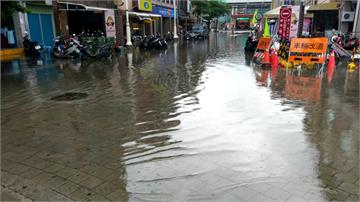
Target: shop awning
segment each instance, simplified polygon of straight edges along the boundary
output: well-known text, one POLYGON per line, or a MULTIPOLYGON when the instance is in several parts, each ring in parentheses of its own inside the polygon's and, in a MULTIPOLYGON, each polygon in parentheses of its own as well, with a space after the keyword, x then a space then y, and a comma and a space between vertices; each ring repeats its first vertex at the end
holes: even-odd
POLYGON ((140 20, 146 20, 152 17, 160 18, 163 16, 156 14, 149 13, 135 12, 128 12, 128 14, 132 16, 136 16, 139 17, 140 20))
POLYGON ((59 10, 76 11, 99 11, 114 10, 112 9, 99 7, 87 6, 82 4, 67 2, 57 2, 59 8, 57 9, 59 10))
POLYGON ((264 13, 264 16, 270 18, 278 18, 280 11, 281 6, 280 8, 280 6, 264 13))
POLYGON ((307 10, 310 11, 318 11, 333 10, 337 10, 339 9, 338 4, 339 3, 334 2, 332 3, 330 3, 318 4, 310 6, 311 7, 307 10))
MULTIPOLYGON (((265 17, 270 18, 278 18, 280 12, 281 6, 278 7, 269 11, 265 13, 264 14, 265 17)), ((305 14, 304 17, 307 18, 313 18, 313 13, 308 13, 309 6, 306 6, 304 10, 305 10, 305 14)))

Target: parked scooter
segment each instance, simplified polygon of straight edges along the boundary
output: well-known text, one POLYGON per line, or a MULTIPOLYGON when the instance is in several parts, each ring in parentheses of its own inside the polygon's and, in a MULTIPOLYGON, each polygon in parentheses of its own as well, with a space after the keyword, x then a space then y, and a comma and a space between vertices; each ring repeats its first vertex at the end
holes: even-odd
POLYGON ((359 39, 355 37, 352 37, 347 40, 346 41, 343 47, 345 48, 343 49, 350 50, 359 49, 360 44, 359 39))
POLYGON ((159 37, 150 36, 146 36, 142 41, 140 44, 140 48, 147 49, 156 49, 167 48, 167 44, 166 40, 163 39, 159 37))
POLYGON ((52 52, 52 53, 55 57, 62 58, 82 58, 86 56, 87 54, 84 48, 80 43, 75 37, 76 36, 71 37, 68 41, 65 40, 63 36, 59 36, 55 38, 54 42, 54 46, 52 52))
POLYGON ((174 38, 172 33, 171 32, 167 32, 169 33, 165 34, 165 40, 168 41, 172 41, 173 39, 174 38))
POLYGON ((192 32, 186 32, 184 35, 184 39, 187 40, 193 40, 197 38, 196 34, 192 32))
POLYGON ((37 42, 32 42, 29 37, 29 35, 26 31, 25 34, 23 41, 24 50, 25 56, 32 57, 39 57, 41 56, 42 48, 37 42))
POLYGON ((86 46, 85 45, 86 56, 93 58, 102 58, 111 59, 113 55, 111 44, 105 44, 103 45, 97 49, 95 53, 90 53, 92 52, 88 51, 86 46))

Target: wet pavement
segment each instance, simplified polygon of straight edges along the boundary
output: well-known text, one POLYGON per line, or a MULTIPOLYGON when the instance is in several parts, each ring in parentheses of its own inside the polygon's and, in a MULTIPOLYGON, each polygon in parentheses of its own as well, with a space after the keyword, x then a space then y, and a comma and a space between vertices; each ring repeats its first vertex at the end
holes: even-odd
POLYGON ((180 42, 170 46, 166 51, 140 51, 124 52, 111 61, 103 60, 76 61, 62 60, 41 63, 29 60, 2 62, 1 135, 1 170, 2 200, 30 200, 159 201, 359 201, 359 71, 348 72, 345 64, 340 64, 332 75, 318 69, 286 71, 282 69, 262 70, 251 64, 251 55, 242 52, 247 35, 230 36, 225 33, 211 34, 208 41, 180 42))

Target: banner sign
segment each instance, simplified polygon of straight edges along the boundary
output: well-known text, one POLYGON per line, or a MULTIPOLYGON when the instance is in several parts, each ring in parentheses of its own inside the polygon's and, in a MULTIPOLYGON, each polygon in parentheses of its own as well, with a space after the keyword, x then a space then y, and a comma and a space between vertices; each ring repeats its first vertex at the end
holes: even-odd
POLYGON ((325 37, 322 37, 318 38, 292 38, 291 41, 288 61, 290 62, 311 63, 319 63, 321 64, 325 62, 327 46, 327 38, 325 37))
POLYGON ((290 34, 290 30, 291 18, 292 12, 291 7, 281 7, 280 11, 279 20, 278 34, 281 38, 285 39, 289 39, 290 34))
POLYGON ((300 11, 300 6, 293 6, 291 7, 292 13, 291 17, 290 34, 290 38, 298 37, 297 36, 297 35, 299 27, 300 11))
POLYGON ((311 19, 309 18, 304 18, 303 25, 302 35, 307 36, 309 35, 311 30, 310 31, 311 23, 311 19))
POLYGON ((321 88, 321 78, 306 77, 298 76, 287 75, 286 79, 285 94, 286 97, 293 99, 305 100, 316 101, 320 100, 321 88))
POLYGON ((112 37, 116 38, 115 20, 114 14, 114 10, 106 10, 104 14, 105 18, 105 22, 106 36, 108 37, 112 37))
POLYGON ((160 15, 164 17, 172 17, 173 19, 174 15, 174 9, 165 8, 160 6, 154 5, 153 5, 152 9, 152 13, 160 15))
POLYGON ((142 11, 149 11, 151 12, 152 10, 152 6, 153 8, 152 4, 152 0, 138 0, 138 9, 142 11))

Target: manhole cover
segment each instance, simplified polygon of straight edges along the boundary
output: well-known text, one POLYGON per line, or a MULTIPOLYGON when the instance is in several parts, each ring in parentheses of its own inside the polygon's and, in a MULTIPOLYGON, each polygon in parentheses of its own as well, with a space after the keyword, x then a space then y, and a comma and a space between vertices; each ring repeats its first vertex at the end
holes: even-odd
POLYGON ((51 98, 51 100, 56 101, 71 101, 76 100, 83 99, 88 97, 88 94, 84 93, 68 92, 70 93, 67 93, 60 95, 55 96, 51 98))

